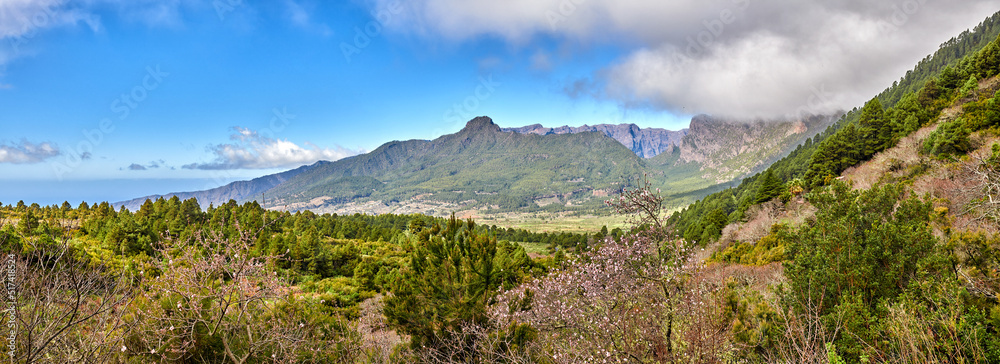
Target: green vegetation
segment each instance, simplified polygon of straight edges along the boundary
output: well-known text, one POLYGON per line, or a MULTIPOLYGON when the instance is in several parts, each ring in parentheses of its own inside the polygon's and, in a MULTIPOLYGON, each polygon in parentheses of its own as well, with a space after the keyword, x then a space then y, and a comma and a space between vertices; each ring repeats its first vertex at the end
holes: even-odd
POLYGON ((793 183, 809 189, 827 185, 848 168, 870 159, 877 153, 889 148, 902 138, 937 120, 947 106, 957 103, 963 106, 966 116, 952 120, 946 119, 925 142, 923 152, 935 156, 961 155, 970 150, 968 139, 969 133, 1000 124, 1000 104, 994 100, 993 89, 988 95, 975 90, 979 80, 997 75, 1000 68, 1000 13, 989 18, 973 30, 947 42, 933 55, 923 60, 901 80, 865 104, 863 108, 849 111, 835 124, 804 143, 761 173, 743 180, 738 186, 709 195, 675 214, 671 220, 677 232, 686 238, 707 243, 705 238, 719 235, 704 233, 719 226, 719 211, 727 216, 726 223, 743 221, 747 208, 772 196, 774 180, 766 177, 770 175, 779 179, 783 185, 781 195, 787 197, 793 183))
POLYGON ((559 211, 570 209, 565 204, 569 199, 591 211, 603 203, 602 199, 589 197, 595 189, 613 189, 616 184, 643 173, 644 161, 617 141, 598 133, 585 133, 543 136, 530 134, 504 133, 487 118, 479 118, 470 122, 462 131, 430 141, 418 140, 388 143, 370 153, 318 166, 295 176, 267 193, 273 196, 286 196, 278 204, 306 202, 319 197, 345 198, 362 196, 387 202, 404 201, 423 194, 430 200, 454 203, 473 201, 482 206, 496 206, 493 212, 546 210, 533 203, 533 199, 544 196, 562 196, 559 211))
POLYGON ((782 181, 775 176, 773 170, 769 170, 765 172, 759 188, 756 194, 757 198, 755 202, 760 203, 768 201, 781 195, 783 187, 782 181))
POLYGON ((747 349, 737 351, 736 356, 752 361, 813 362, 822 358, 833 362, 994 362, 1000 359, 1000 302, 995 301, 996 254, 1000 252, 1000 235, 977 232, 960 232, 942 240, 934 235, 948 224, 927 200, 907 195, 905 186, 891 184, 867 190, 854 190, 839 180, 808 194, 806 198, 819 209, 815 218, 802 226, 774 225, 770 233, 754 244, 736 243, 714 253, 713 260, 741 266, 756 266, 778 261, 784 264, 783 278, 778 286, 752 287, 752 280, 740 280, 738 273, 726 278, 725 320, 732 323, 732 341, 747 349))
MULTIPOLYGON (((430 140, 392 141, 369 153, 332 162, 323 161, 279 174, 238 182, 212 190, 177 194, 183 199, 194 197, 203 203, 226 203, 231 198, 241 202, 259 199, 269 207, 280 206, 287 209, 334 213, 424 213, 442 217, 453 211, 463 216, 494 216, 504 214, 545 214, 552 217, 574 214, 607 215, 602 209, 603 198, 633 184, 638 176, 646 175, 662 190, 671 209, 680 209, 695 200, 729 186, 719 185, 750 174, 790 151, 791 147, 819 128, 830 124, 827 117, 811 117, 801 121, 743 123, 698 116, 692 120, 692 131, 683 138, 682 145, 648 159, 640 158, 619 142, 597 132, 541 136, 504 132, 487 117, 473 118, 461 132, 430 140)), ((553 228, 539 226, 540 230, 594 230, 606 223, 553 228)), ((145 199, 134 199, 120 204, 136 211, 145 199)))
POLYGON ((791 230, 787 225, 776 224, 772 226, 770 233, 754 243, 736 242, 729 246, 713 254, 712 260, 722 262, 749 265, 764 265, 776 262, 782 262, 786 260, 786 250, 791 239, 791 230))
MULTIPOLYGON (((462 331, 462 325, 481 324, 486 321, 486 308, 494 300, 499 288, 509 290, 524 282, 534 269, 540 271, 544 268, 532 262, 520 246, 506 242, 497 242, 495 238, 474 232, 475 223, 471 220, 464 222, 451 218, 444 227, 438 225, 415 232, 419 237, 409 256, 409 264, 399 275, 392 287, 393 296, 387 299, 384 311, 389 323, 398 326, 403 333, 411 336, 410 347, 415 350, 441 345, 441 341, 448 341, 450 333, 462 331)), ((471 359, 476 353, 458 353, 456 360, 463 361, 471 359)))
POLYGON ((846 331, 834 338, 840 353, 855 362, 867 352, 883 352, 891 349, 879 346, 879 340, 887 325, 888 308, 895 304, 902 294, 942 283, 949 276, 947 254, 941 251, 930 227, 931 204, 914 198, 904 198, 902 187, 890 185, 866 191, 852 191, 846 184, 837 182, 827 190, 813 194, 809 198, 819 209, 815 223, 801 228, 789 238, 788 253, 790 260, 785 266, 785 275, 788 279, 787 304, 800 314, 818 316, 821 321, 828 322, 827 332, 835 332, 839 327, 846 331))
MULTIPOLYGON (((532 363, 591 362, 1000 363, 1000 143, 1000 102, 995 95, 1000 72, 1000 43, 993 17, 973 32, 947 44, 898 83, 759 174, 663 218, 670 208, 649 180, 623 184, 606 204, 630 224, 585 234, 537 232, 420 215, 339 215, 266 211, 256 203, 228 203, 203 210, 193 198, 147 201, 136 211, 114 210, 108 203, 52 206, 0 206, 0 249, 12 255, 4 263, 17 288, 15 362, 159 362, 172 363, 357 362, 532 363), (750 218, 768 225, 747 241, 724 240, 704 265, 702 249, 750 218), (848 168, 868 169, 880 157, 888 171, 863 189, 836 178, 848 168), (878 153, 903 144, 924 154, 908 165, 878 153)), ((552 170, 512 170, 514 181, 567 179, 552 189, 575 188, 577 178, 619 178, 643 169, 644 163, 619 145, 586 133, 563 140, 603 147, 612 154, 577 160, 574 154, 557 154, 558 145, 534 145, 534 154, 501 153, 503 147, 519 148, 541 139, 488 132, 496 126, 481 119, 453 137, 451 156, 472 145, 497 152, 478 155, 482 176, 435 165, 427 180, 410 180, 409 193, 471 185, 489 192, 494 183, 486 169, 541 163, 552 170)), ((360 157, 326 183, 301 188, 321 194, 378 192, 379 181, 359 176, 365 168, 389 174, 420 165, 421 142, 402 142, 385 147, 401 149, 391 158, 360 157)), ((517 181, 503 186, 528 196, 541 192, 517 181)), ((469 191, 455 190, 448 198, 465 199, 469 191)), ((671 163, 672 153, 656 161, 671 163)))
MULTIPOLYGON (((474 300, 481 311, 499 286, 510 288, 528 277, 543 273, 554 262, 550 254, 557 246, 560 254, 585 250, 595 236, 569 233, 538 233, 418 215, 324 215, 266 211, 253 201, 239 205, 235 201, 203 211, 194 199, 183 201, 176 198, 148 201, 136 212, 112 209, 108 203, 53 206, 0 206, 0 250, 16 254, 17 285, 37 294, 23 296, 18 338, 25 338, 16 351, 21 361, 34 362, 37 355, 73 361, 73 351, 97 349, 77 346, 85 344, 103 348, 93 352, 90 361, 240 362, 240 357, 259 358, 270 356, 309 362, 353 362, 364 357, 357 349, 360 339, 355 329, 362 302, 392 292, 386 306, 398 308, 408 289, 420 290, 430 283, 450 281, 469 292, 449 309, 465 313, 474 300), (113 322, 112 332, 100 342, 85 339, 95 328, 113 322), (95 310, 79 320, 53 314, 70 310, 95 310), (534 247, 539 260, 534 262, 520 245, 507 242, 512 239, 534 247), (445 260, 457 264, 453 276, 440 266, 445 260), (51 286, 46 281, 61 279, 67 284, 51 286), (59 339, 57 346, 47 341, 50 336, 59 339), (56 301, 36 301, 41 297, 54 297, 56 301), (324 350, 311 352, 310 346, 323 346, 324 350), (80 301, 63 296, 80 294, 80 301)), ((445 311, 444 302, 420 302, 421 307, 437 307, 445 311)), ((471 317, 461 313, 455 319, 471 317)), ((401 331, 416 336, 417 331, 401 331)))
POLYGON ((937 130, 931 133, 925 141, 922 150, 923 153, 937 156, 952 156, 965 154, 970 151, 971 146, 969 140, 970 129, 966 128, 964 119, 958 119, 948 122, 942 122, 937 130))
POLYGON ((1000 360, 1000 302, 996 301, 995 269, 989 259, 996 259, 995 206, 989 204, 997 194, 998 171, 994 162, 997 149, 988 157, 966 155, 982 146, 978 140, 996 135, 1000 121, 996 94, 1000 43, 997 14, 972 32, 946 43, 938 53, 924 61, 902 81, 859 108, 847 113, 838 123, 762 173, 744 181, 739 187, 713 194, 670 218, 676 232, 705 244, 720 222, 720 212, 728 217, 726 223, 747 223, 749 207, 773 198, 774 178, 785 181, 778 196, 787 208, 796 195, 818 210, 801 225, 774 224, 769 234, 752 242, 728 241, 711 258, 727 268, 765 272, 769 263, 782 261, 784 268, 780 284, 768 287, 755 286, 754 280, 727 278, 727 320, 732 323, 732 339, 747 349, 736 355, 751 361, 827 362, 994 362, 1000 360), (936 124, 936 128, 918 143, 921 159, 903 170, 904 163, 888 158, 889 170, 904 174, 900 184, 877 182, 870 190, 855 190, 836 178, 847 169, 862 164, 921 128, 936 124), (937 181, 945 189, 960 189, 976 195, 970 201, 957 204, 961 211, 950 215, 948 208, 933 205, 955 203, 946 199, 914 196, 911 182, 930 168, 934 158, 954 163, 947 174, 967 177, 927 177, 962 181, 960 187, 937 181), (951 224, 957 217, 978 222, 986 231, 961 230, 951 224))
MULTIPOLYGON (((505 133, 487 117, 474 119, 460 132, 430 141, 416 140, 388 143, 370 153, 331 163, 321 163, 293 177, 266 193, 280 198, 272 204, 310 206, 335 205, 357 200, 377 200, 386 203, 413 203, 414 199, 461 205, 465 208, 482 208, 485 215, 538 212, 554 214, 567 211, 593 213, 603 207, 603 196, 634 184, 636 177, 647 174, 664 193, 670 206, 678 208, 720 188, 714 186, 745 174, 783 153, 805 133, 788 134, 794 124, 725 122, 708 119, 692 122, 702 130, 700 137, 690 134, 684 140, 704 162, 681 161, 681 148, 677 147, 648 160, 640 158, 616 141, 600 133, 548 135, 505 133), (727 161, 718 166, 714 161, 727 161)), ((808 120, 807 127, 822 124, 823 119, 808 120)))

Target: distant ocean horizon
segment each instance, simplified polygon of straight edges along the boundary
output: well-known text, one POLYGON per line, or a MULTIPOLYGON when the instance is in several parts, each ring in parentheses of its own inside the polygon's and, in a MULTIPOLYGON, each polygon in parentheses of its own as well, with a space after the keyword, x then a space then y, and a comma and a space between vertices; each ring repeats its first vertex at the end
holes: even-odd
POLYGON ((106 201, 110 203, 137 198, 145 196, 210 189, 221 186, 240 179, 236 179, 221 181, 215 179, 206 178, 202 179, 118 179, 96 180, 68 180, 60 181, 38 180, 0 180, 0 202, 4 205, 16 205, 19 200, 27 204, 37 203, 43 206, 54 205, 60 205, 65 201, 69 202, 74 208, 84 201, 91 204, 106 201))

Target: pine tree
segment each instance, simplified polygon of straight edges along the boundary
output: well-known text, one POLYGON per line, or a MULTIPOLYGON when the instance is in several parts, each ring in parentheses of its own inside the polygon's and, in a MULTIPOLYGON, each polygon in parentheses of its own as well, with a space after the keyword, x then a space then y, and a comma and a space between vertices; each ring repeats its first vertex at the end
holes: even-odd
POLYGON ((978 80, 975 75, 972 75, 963 85, 960 91, 961 97, 968 97, 973 96, 974 92, 978 89, 978 80))
POLYGON ((901 134, 904 135, 908 135, 918 130, 920 127, 919 119, 915 115, 911 115, 907 116, 903 123, 903 128, 901 134))
POLYGON ((30 236, 34 235, 34 230, 39 226, 38 221, 39 219, 32 209, 27 209, 24 214, 21 218, 18 224, 19 232, 24 236, 30 236))
POLYGON ((495 296, 500 286, 509 289, 521 283, 534 264, 519 245, 506 242, 498 242, 493 236, 477 234, 471 220, 465 224, 452 216, 444 229, 436 224, 432 229, 424 229, 419 235, 409 256, 410 265, 391 286, 392 296, 386 299, 384 312, 388 321, 400 331, 411 336, 411 348, 430 347, 439 344, 439 340, 446 339, 450 332, 457 332, 464 323, 484 323, 486 306, 495 296))
POLYGON ((975 63, 977 71, 982 78, 988 78, 996 75, 1000 66, 1000 43, 1000 39, 993 41, 981 50, 978 52, 975 63))
POLYGON ((941 95, 941 90, 938 83, 935 78, 931 78, 931 79, 927 81, 921 90, 919 91, 918 100, 920 104, 926 107, 932 106, 932 105, 941 95))
POLYGON ((813 224, 804 225, 794 232, 787 251, 790 259, 784 266, 790 289, 783 294, 789 295, 792 308, 802 311, 807 305, 826 320, 835 317, 844 318, 843 326, 850 334, 841 334, 835 343, 856 361, 863 349, 863 341, 870 341, 878 334, 878 327, 866 318, 877 318, 881 305, 913 287, 909 284, 919 273, 933 275, 947 267, 948 261, 931 257, 935 252, 936 239, 930 226, 931 203, 912 197, 903 200, 905 188, 897 185, 889 185, 865 191, 852 190, 846 183, 836 182, 829 191, 815 195, 810 201, 819 208, 813 224))
POLYGON ((874 154, 887 148, 891 145, 893 137, 892 126, 886 116, 880 101, 876 98, 874 98, 866 103, 862 109, 859 121, 860 130, 863 138, 863 143, 865 147, 863 151, 863 157, 866 159, 874 154))
POLYGON ((782 191, 783 184, 781 180, 775 176, 772 170, 768 169, 762 177, 757 193, 756 203, 760 203, 768 201, 780 195, 782 191))
POLYGON ((955 89, 961 86, 967 77, 961 69, 961 67, 957 67, 947 66, 941 72, 939 77, 940 81, 940 86, 949 89, 955 89))
POLYGON ((832 138, 833 147, 837 156, 832 175, 837 175, 846 169, 856 164, 865 158, 865 151, 866 145, 864 142, 860 142, 862 137, 861 131, 853 124, 849 124, 832 138))

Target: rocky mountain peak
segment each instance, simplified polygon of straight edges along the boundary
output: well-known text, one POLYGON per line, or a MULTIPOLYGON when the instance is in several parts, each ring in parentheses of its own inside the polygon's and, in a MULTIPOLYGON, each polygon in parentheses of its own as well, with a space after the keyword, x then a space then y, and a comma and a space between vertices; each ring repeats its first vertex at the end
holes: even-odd
POLYGON ((493 122, 491 118, 486 116, 481 116, 473 119, 468 122, 461 132, 466 133, 493 132, 500 132, 501 128, 493 122))

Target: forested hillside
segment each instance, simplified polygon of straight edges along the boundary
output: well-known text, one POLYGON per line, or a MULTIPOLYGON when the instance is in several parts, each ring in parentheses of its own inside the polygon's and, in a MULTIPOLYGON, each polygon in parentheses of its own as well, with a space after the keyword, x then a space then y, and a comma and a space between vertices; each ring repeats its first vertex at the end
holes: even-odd
MULTIPOLYGON (((782 194, 787 198, 790 191, 803 191, 828 184, 845 169, 867 160, 924 126, 936 122, 945 108, 969 97, 974 90, 978 98, 993 98, 989 90, 978 92, 978 84, 996 75, 997 51, 996 39, 1000 32, 1000 16, 994 15, 972 30, 948 41, 933 55, 924 59, 901 80, 864 105, 844 114, 836 124, 800 145, 786 157, 776 162, 766 170, 742 181, 741 185, 708 196, 675 215, 672 220, 677 231, 692 240, 711 241, 717 239, 726 224, 743 220, 749 207, 782 194), (783 188, 775 188, 774 178, 783 188)), ((991 101, 981 100, 968 107, 977 109, 972 120, 946 124, 945 129, 959 132, 947 132, 950 136, 967 134, 966 130, 976 130, 990 127, 992 114, 987 108, 991 101)), ((947 135, 937 150, 947 149, 952 143, 947 135)))
POLYGON ((740 293, 727 299, 733 309, 733 342, 750 350, 743 354, 752 361, 839 362, 994 362, 1000 359, 1000 333, 996 260, 1000 245, 1000 221, 996 203, 1000 178, 1000 42, 995 15, 972 31, 950 41, 891 88, 846 115, 837 124, 740 186, 713 195, 670 217, 668 224, 676 233, 712 251, 710 272, 731 272, 729 286, 740 293), (759 276, 766 275, 767 287, 754 283, 759 276))

